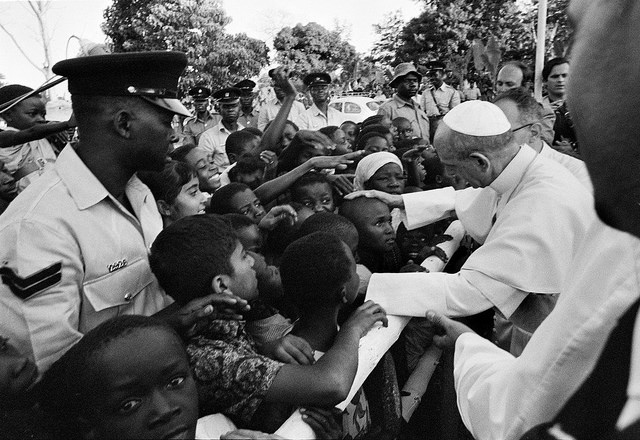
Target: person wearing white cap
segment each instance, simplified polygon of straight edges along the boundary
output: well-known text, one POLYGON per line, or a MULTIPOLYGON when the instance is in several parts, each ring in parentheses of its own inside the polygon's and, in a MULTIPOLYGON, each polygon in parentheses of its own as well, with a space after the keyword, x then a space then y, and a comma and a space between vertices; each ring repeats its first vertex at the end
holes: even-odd
MULTIPOLYGON (((570 172, 556 162, 540 156, 530 147, 515 143, 508 119, 496 105, 482 101, 469 101, 455 107, 445 116, 433 142, 440 158, 448 172, 457 174, 475 187, 457 191, 447 188, 398 196, 374 191, 365 191, 348 196, 377 197, 393 207, 406 209, 406 225, 411 229, 445 218, 455 212, 471 236, 483 245, 469 257, 457 274, 429 273, 374 274, 369 285, 368 298, 377 301, 391 314, 422 317, 429 308, 453 317, 471 315, 493 308, 521 330, 520 336, 532 333, 552 309, 562 282, 571 269, 570 263, 575 252, 585 239, 587 229, 595 220, 592 197, 570 172)), ((519 340, 513 350, 520 350, 527 340, 519 340)))

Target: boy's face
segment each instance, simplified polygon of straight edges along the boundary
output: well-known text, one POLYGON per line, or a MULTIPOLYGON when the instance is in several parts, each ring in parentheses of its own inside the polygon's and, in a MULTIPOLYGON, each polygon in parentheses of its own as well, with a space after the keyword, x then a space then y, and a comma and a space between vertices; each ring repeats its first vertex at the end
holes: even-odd
POLYGON ((356 222, 360 240, 359 244, 360 248, 364 248, 379 252, 386 252, 392 250, 395 242, 395 232, 391 224, 391 217, 390 212, 386 204, 376 199, 368 199, 367 203, 363 204, 356 222))
POLYGON ((257 224, 266 213, 264 207, 260 201, 250 189, 245 190, 237 193, 231 197, 230 204, 236 213, 244 215, 249 217, 257 224))
POLYGON ((194 438, 198 414, 197 389, 191 373, 186 353, 179 339, 169 332, 153 328, 142 328, 112 341, 97 354, 92 368, 96 379, 89 399, 87 411, 96 438, 138 439, 143 438, 194 438))
POLYGON ((291 125, 290 124, 286 124, 281 137, 280 141, 281 147, 283 150, 288 147, 295 136, 297 132, 295 128, 291 125))
POLYGON ((211 156, 204 150, 200 148, 193 148, 185 157, 185 161, 197 171, 200 190, 202 191, 211 193, 220 187, 220 174, 218 168, 214 163, 211 156))
POLYGON ((385 192, 391 194, 402 194, 405 186, 405 177, 402 169, 396 163, 388 163, 378 169, 366 183, 368 188, 385 192))
POLYGON ((367 140, 364 148, 365 154, 369 154, 377 152, 385 152, 389 151, 389 144, 387 139, 379 136, 375 136, 367 140))
POLYGON ((238 173, 236 177, 235 182, 242 183, 246 185, 253 190, 260 186, 262 184, 263 176, 263 171, 259 170, 249 173, 238 173))
POLYGON ((311 209, 316 213, 321 212, 334 212, 335 206, 331 187, 328 183, 317 182, 303 187, 299 189, 299 198, 298 202, 311 209))
POLYGON ((258 227, 255 224, 250 226, 242 228, 236 231, 239 240, 242 244, 245 250, 252 252, 260 253, 263 243, 262 236, 258 227))
POLYGON ((433 235, 433 230, 429 226, 415 229, 410 231, 406 231, 401 240, 399 240, 399 246, 403 259, 408 260, 410 259, 416 262, 420 251, 429 244, 429 242, 433 235))
POLYGON ((235 295, 248 301, 254 299, 258 296, 257 281, 256 273, 253 267, 255 261, 251 255, 247 253, 239 240, 235 249, 230 258, 230 262, 233 273, 227 275, 226 287, 235 295))
POLYGON ((34 96, 23 101, 15 106, 5 114, 7 121, 10 126, 20 130, 28 129, 36 125, 36 124, 45 123, 46 109, 43 100, 38 96, 34 96))
POLYGON ((357 267, 355 259, 351 250, 347 244, 343 242, 343 247, 346 254, 349 260, 349 266, 350 276, 345 285, 346 296, 348 304, 353 303, 358 293, 360 283, 360 279, 357 273, 357 267))
POLYGON ((403 121, 399 123, 398 123, 396 127, 398 139, 401 140, 413 139, 413 129, 411 123, 408 121, 403 121))
POLYGON ((346 138, 347 141, 352 145, 354 144, 355 140, 355 135, 356 125, 354 124, 342 124, 341 128, 345 134, 346 138))
POLYGON ((183 185, 179 194, 171 205, 171 213, 170 217, 174 221, 187 216, 195 215, 204 213, 206 198, 204 194, 199 189, 199 183, 198 178, 194 176, 187 184, 183 185))

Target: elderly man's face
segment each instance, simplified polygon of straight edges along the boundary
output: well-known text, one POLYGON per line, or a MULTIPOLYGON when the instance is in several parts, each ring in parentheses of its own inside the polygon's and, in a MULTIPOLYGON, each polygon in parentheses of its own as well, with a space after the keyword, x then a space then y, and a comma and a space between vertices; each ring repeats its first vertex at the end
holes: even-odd
POLYGON ((572 51, 572 72, 568 90, 568 99, 579 140, 581 152, 587 164, 594 186, 597 211, 600 217, 610 225, 640 237, 640 123, 640 94, 638 70, 640 63, 640 54, 637 49, 637 37, 640 33, 640 3, 635 0, 573 0, 568 11, 576 29, 572 51))
POLYGON ((499 71, 496 82, 496 89, 497 93, 502 93, 508 90, 523 86, 523 74, 521 70, 515 66, 508 65, 505 66, 499 71))
POLYGON ((452 178, 456 177, 466 182, 474 188, 479 188, 487 186, 490 182, 488 174, 479 166, 478 161, 471 157, 468 157, 463 159, 459 158, 450 142, 451 130, 444 124, 440 124, 434 139, 434 144, 441 162, 444 167, 446 175, 452 178))

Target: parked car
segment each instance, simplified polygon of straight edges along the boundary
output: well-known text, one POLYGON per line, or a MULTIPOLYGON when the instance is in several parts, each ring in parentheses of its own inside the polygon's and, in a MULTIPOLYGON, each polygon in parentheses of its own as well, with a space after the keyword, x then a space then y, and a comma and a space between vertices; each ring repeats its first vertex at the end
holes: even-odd
POLYGON ((376 115, 380 104, 369 97, 357 96, 341 96, 332 99, 329 105, 342 112, 346 115, 347 119, 357 123, 363 122, 366 119, 371 116, 376 115))

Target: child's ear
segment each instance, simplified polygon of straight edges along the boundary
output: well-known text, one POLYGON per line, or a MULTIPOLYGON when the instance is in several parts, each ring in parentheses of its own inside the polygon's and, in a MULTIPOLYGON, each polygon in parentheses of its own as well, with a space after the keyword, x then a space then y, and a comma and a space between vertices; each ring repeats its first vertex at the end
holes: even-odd
POLYGON ((166 201, 162 200, 157 200, 156 202, 159 213, 164 216, 169 216, 171 213, 171 209, 169 205, 166 201))
POLYGON ((229 281, 229 277, 226 275, 216 275, 212 280, 212 288, 213 292, 218 294, 223 293, 225 293, 228 289, 229 281))
POLYGON ((346 287, 344 286, 342 286, 340 290, 337 293, 339 302, 340 302, 343 304, 347 304, 348 302, 346 287))

